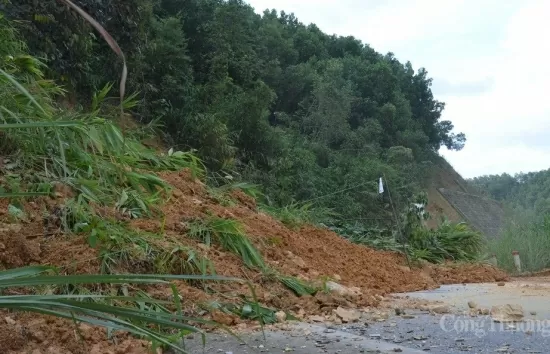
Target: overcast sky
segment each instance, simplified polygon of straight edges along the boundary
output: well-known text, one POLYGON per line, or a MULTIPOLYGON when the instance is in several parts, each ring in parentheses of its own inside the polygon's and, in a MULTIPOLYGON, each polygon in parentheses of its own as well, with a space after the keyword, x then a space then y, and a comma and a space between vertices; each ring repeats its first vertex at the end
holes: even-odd
POLYGON ((466 147, 459 152, 440 151, 465 178, 479 175, 536 171, 550 168, 550 19, 550 0, 309 0, 247 0, 259 13, 268 8, 292 12, 305 24, 314 23, 328 34, 352 35, 382 53, 393 52, 402 63, 410 60, 415 70, 424 66, 434 81, 432 89, 436 98, 446 103, 443 119, 453 121, 456 131, 463 131, 467 137, 466 147))

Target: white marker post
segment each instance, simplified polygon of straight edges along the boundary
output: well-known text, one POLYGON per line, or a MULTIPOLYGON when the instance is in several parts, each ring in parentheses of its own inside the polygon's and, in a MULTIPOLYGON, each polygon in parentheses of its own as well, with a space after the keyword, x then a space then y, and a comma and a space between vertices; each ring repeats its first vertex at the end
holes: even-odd
POLYGON ((498 264, 496 254, 492 254, 492 255, 489 259, 489 263, 496 267, 498 266, 498 264))
POLYGON ((512 254, 514 259, 514 263, 516 268, 519 274, 520 272, 521 274, 521 263, 519 253, 518 251, 513 251, 512 254))

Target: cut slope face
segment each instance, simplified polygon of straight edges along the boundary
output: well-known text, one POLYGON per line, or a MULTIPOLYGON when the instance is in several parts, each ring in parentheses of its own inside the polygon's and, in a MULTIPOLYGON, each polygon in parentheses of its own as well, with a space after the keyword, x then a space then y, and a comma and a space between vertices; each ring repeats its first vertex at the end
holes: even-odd
POLYGON ((454 222, 460 222, 464 221, 477 230, 489 238, 495 238, 499 236, 502 231, 505 220, 504 210, 499 202, 480 195, 481 193, 465 181, 453 168, 450 164, 441 158, 432 169, 432 176, 428 190, 428 199, 429 203, 426 210, 433 216, 427 223, 428 227, 434 228, 438 226, 439 219, 443 216, 454 222))
MULTIPOLYGON (((198 253, 212 261, 218 274, 248 279, 253 283, 261 303, 271 308, 282 309, 299 317, 310 315, 329 315, 338 306, 350 307, 377 306, 381 296, 393 292, 406 292, 437 287, 441 283, 487 282, 505 279, 506 275, 492 267, 477 265, 449 267, 428 266, 409 269, 403 256, 395 253, 378 251, 351 243, 330 231, 310 226, 294 230, 258 210, 254 200, 240 191, 233 191, 230 196, 232 202, 222 206, 209 192, 201 182, 192 178, 186 170, 175 173, 161 173, 160 176, 174 187, 171 198, 161 207, 164 215, 163 220, 151 219, 137 219, 130 222, 127 227, 162 236, 159 242, 176 241, 194 249, 198 253), (291 291, 259 270, 245 267, 241 258, 215 245, 208 247, 189 236, 189 223, 194 220, 207 218, 212 216, 239 221, 254 245, 261 253, 268 266, 285 275, 290 275, 313 282, 329 277, 346 286, 359 288, 360 296, 346 297, 320 292, 313 296, 298 297, 291 291)), ((4 230, 0 235, 0 262, 5 269, 32 264, 48 264, 59 266, 64 273, 99 273, 101 268, 100 259, 101 250, 89 247, 85 235, 74 236, 64 235, 44 236, 41 217, 42 208, 63 203, 63 198, 55 200, 38 200, 24 205, 31 221, 25 226, 9 224, 6 203, 0 205, 0 221, 4 230)), ((33 314, 9 313, 3 312, 0 317, 10 317, 5 321, 0 321, 0 348, 9 353, 46 352, 65 353, 147 353, 145 342, 122 335, 118 336, 118 346, 108 341, 104 330, 82 325, 83 341, 76 336, 71 322, 33 314)), ((232 301, 242 295, 250 296, 249 288, 235 283, 213 284, 208 287, 215 292, 205 293, 200 285, 195 286, 177 281, 177 287, 182 295, 185 314, 191 316, 205 315, 200 305, 208 301, 232 301)), ((168 300, 172 293, 170 288, 154 286, 144 288, 150 295, 168 300)), ((206 316, 228 325, 241 323, 240 318, 209 312, 206 316)), ((137 262, 120 263, 120 272, 144 272, 143 263, 137 262)))
POLYGON ((448 202, 468 221, 470 225, 484 234, 488 237, 497 239, 502 231, 505 217, 504 212, 501 206, 497 201, 471 194, 439 188, 439 191, 448 202))

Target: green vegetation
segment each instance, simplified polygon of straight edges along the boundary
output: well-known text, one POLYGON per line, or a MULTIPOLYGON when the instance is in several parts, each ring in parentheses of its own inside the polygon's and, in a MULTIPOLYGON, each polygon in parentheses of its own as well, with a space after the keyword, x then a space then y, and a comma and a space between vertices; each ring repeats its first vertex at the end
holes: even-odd
MULTIPOLYGON (((205 322, 183 316, 174 286, 174 304, 151 299, 142 291, 121 286, 122 297, 84 288, 81 284, 165 284, 178 278, 198 285, 210 280, 236 280, 217 277, 210 261, 182 243, 157 234, 130 229, 128 223, 102 213, 111 207, 124 219, 161 217, 159 207, 170 191, 170 186, 155 173, 187 169, 209 183, 208 190, 223 205, 234 203, 228 192, 237 188, 259 200, 262 208, 295 229, 306 223, 326 224, 355 242, 386 249, 397 249, 393 215, 387 196, 376 193, 379 176, 390 183, 406 237, 414 236, 408 251, 416 257, 438 262, 445 260, 473 260, 480 247, 480 236, 461 225, 445 225, 437 231, 425 231, 408 209, 426 182, 426 174, 442 145, 459 151, 465 143, 464 134, 454 134, 451 122, 440 120, 444 104, 434 99, 426 71, 398 62, 391 53, 382 55, 352 37, 338 37, 325 34, 313 25, 305 26, 292 15, 267 10, 261 17, 240 0, 131 0, 123 4, 85 0, 78 3, 105 27, 124 51, 124 66, 129 69, 127 97, 111 82, 121 68, 113 63, 112 45, 101 39, 88 23, 62 2, 24 0, 0 5, 0 151, 3 158, 2 196, 10 199, 10 215, 17 220, 25 218, 24 203, 28 197, 47 196, 64 200, 60 206, 44 211, 46 220, 53 220, 65 234, 86 234, 91 247, 99 248, 102 275, 39 276, 45 268, 27 268, 0 272, 0 288, 56 286, 56 295, 0 296, 0 307, 45 313, 129 332, 175 348, 168 336, 199 331, 190 324, 205 322), (157 136, 160 125, 165 144, 179 147, 162 153, 141 143, 145 137, 157 136), (126 127, 125 121, 139 120, 139 128, 126 127), (116 275, 122 271, 145 273, 141 275, 116 275), (184 276, 151 275, 147 273, 188 274, 184 276), (121 102, 112 99, 118 93, 121 102)), ((240 257, 246 266, 261 271, 265 281, 278 281, 301 297, 322 290, 297 278, 270 269, 237 220, 210 217, 188 223, 188 235, 208 245, 214 243, 240 257)), ((219 305, 219 309, 265 323, 274 322, 274 312, 247 298, 237 303, 219 305)))
MULTIPOLYGON (((370 227, 392 227, 391 208, 377 194, 377 179, 384 174, 391 185, 396 203, 402 209, 422 187, 428 167, 442 145, 459 150, 465 142, 465 135, 452 133, 452 123, 440 119, 445 105, 434 98, 430 89, 431 81, 425 69, 413 70, 411 63, 401 63, 390 53, 383 55, 353 37, 339 37, 326 34, 314 25, 305 26, 292 15, 282 12, 266 11, 260 16, 241 0, 171 0, 167 1, 133 0, 120 4, 81 0, 79 4, 107 29, 124 51, 129 72, 127 86, 139 103, 125 106, 125 110, 142 123, 157 122, 164 126, 166 141, 183 149, 194 149, 207 166, 210 175, 233 176, 232 183, 245 181, 261 186, 267 206, 285 213, 288 205, 302 207, 313 201, 315 209, 332 211, 331 215, 305 219, 332 224, 337 214, 340 222, 360 220, 370 227)), ((90 107, 94 102, 88 99, 119 75, 120 65, 113 65, 114 55, 108 45, 78 16, 60 2, 43 2, 37 5, 29 0, 13 2, 4 10, 9 18, 18 20, 17 25, 34 56, 48 58, 47 74, 66 87, 71 101, 90 107)), ((288 213, 283 218, 291 225, 298 223, 288 213)))
POLYGON ((113 113, 109 105, 101 105, 110 90, 108 86, 94 96, 90 111, 63 109, 57 100, 62 99, 63 90, 53 82, 44 78, 43 64, 33 57, 27 55, 25 45, 17 39, 15 30, 0 17, 1 50, 7 52, 0 56, 0 108, 2 153, 5 173, 2 196, 10 199, 9 213, 19 220, 25 217, 23 199, 36 196, 64 197, 63 204, 46 212, 45 219, 59 223, 61 230, 70 233, 86 233, 91 247, 101 247, 100 258, 104 272, 113 273, 114 268, 160 274, 128 275, 43 275, 45 271, 56 270, 48 267, 31 267, 0 271, 0 288, 4 290, 12 288, 28 288, 28 293, 0 296, 0 308, 41 313, 106 327, 109 331, 122 330, 150 340, 154 346, 163 345, 184 353, 182 348, 172 343, 171 336, 195 332, 205 334, 192 324, 215 324, 201 319, 183 316, 176 288, 172 286, 174 303, 152 299, 142 291, 128 288, 128 284, 171 284, 166 280, 184 280, 192 282, 240 280, 206 275, 210 269, 209 261, 200 257, 190 249, 168 241, 156 242, 155 236, 131 230, 123 224, 104 217, 98 211, 103 207, 115 207, 122 216, 134 218, 150 215, 155 211, 155 206, 169 189, 169 185, 151 172, 187 168, 198 174, 203 173, 199 160, 192 154, 172 151, 160 156, 153 150, 146 148, 131 131, 123 135, 113 122, 100 116, 108 116, 113 113), (123 292, 124 297, 99 289, 88 291, 82 284, 109 284, 112 290, 123 292), (52 291, 45 294, 36 293, 46 285, 52 291), (168 275, 173 273, 190 275, 168 275))
POLYGON ((488 246, 489 252, 496 255, 499 267, 513 273, 517 272, 512 255, 512 251, 518 251, 520 255, 522 271, 530 272, 534 272, 550 268, 550 219, 548 215, 544 216, 538 216, 532 212, 517 212, 512 216, 505 230, 500 238, 496 240, 491 240, 488 246))
POLYGON ((257 249, 253 245, 246 235, 241 224, 235 220, 224 219, 215 217, 204 220, 198 220, 189 226, 189 235, 200 240, 207 245, 210 246, 214 240, 224 249, 229 251, 239 256, 248 267, 255 268, 264 269, 265 265, 261 255, 257 249))
POLYGON ((452 223, 445 221, 435 230, 418 229, 414 231, 409 239, 409 244, 412 256, 416 259, 421 259, 426 260, 432 263, 440 263, 447 260, 459 262, 464 262, 479 261, 485 246, 483 237, 480 233, 473 230, 466 224, 462 223, 452 223))
POLYGON ((520 251, 522 270, 527 271, 538 271, 543 269, 550 268, 550 230, 548 217, 550 213, 550 170, 540 171, 541 172, 519 173, 513 176, 508 174, 483 176, 468 181, 489 196, 501 202, 507 210, 509 222, 505 231, 500 239, 490 243, 489 252, 496 254, 498 262, 504 269, 516 272, 512 256, 512 251, 520 251))
MULTIPOLYGON (((191 333, 199 333, 205 339, 204 332, 188 323, 217 325, 212 322, 197 318, 191 318, 183 315, 176 288, 172 287, 175 299, 173 303, 154 299, 144 295, 121 296, 89 294, 85 295, 64 294, 46 295, 0 295, 0 309, 7 309, 32 312, 70 319, 75 323, 87 323, 93 325, 103 326, 111 330, 122 330, 153 341, 153 349, 159 346, 170 347, 178 352, 185 353, 183 349, 171 340, 171 334, 177 333, 178 337, 191 333), (177 311, 170 311, 166 307, 173 307, 177 311)), ((197 276, 152 274, 144 275, 86 275, 64 276, 43 274, 54 269, 47 267, 26 267, 0 271, 0 289, 19 288, 25 288, 86 284, 107 284, 127 288, 128 284, 162 284, 169 286, 169 280, 194 280, 241 281, 232 278, 197 276)))

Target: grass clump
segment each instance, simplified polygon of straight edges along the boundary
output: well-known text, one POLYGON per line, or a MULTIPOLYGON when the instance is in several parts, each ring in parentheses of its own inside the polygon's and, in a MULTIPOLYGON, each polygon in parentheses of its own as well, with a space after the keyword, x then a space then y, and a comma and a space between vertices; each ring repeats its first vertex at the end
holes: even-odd
POLYGON ((371 228, 365 226, 357 223, 355 224, 346 224, 339 226, 330 227, 331 230, 349 240, 350 242, 363 245, 371 248, 390 251, 399 252, 403 251, 403 247, 396 239, 393 232, 391 230, 373 227, 371 228))
POLYGON ((296 229, 306 224, 317 224, 321 221, 327 222, 336 215, 331 210, 326 208, 314 207, 314 203, 300 203, 294 202, 282 207, 276 207, 265 205, 261 207, 263 210, 282 222, 284 224, 292 229, 296 229))
POLYGON ((415 259, 420 259, 428 261, 432 263, 441 263, 445 261, 478 261, 484 249, 484 243, 482 234, 472 229, 465 223, 455 223, 444 221, 436 230, 430 230, 423 228, 419 228, 413 231, 409 239, 409 247, 411 255, 415 259))
POLYGON ((242 226, 238 221, 234 220, 215 217, 211 217, 205 220, 196 220, 190 223, 189 228, 189 235, 210 246, 214 241, 224 249, 237 255, 241 258, 247 267, 263 269, 266 267, 265 263, 260 253, 251 242, 246 235, 242 226))
POLYGON ((295 293, 298 297, 309 295, 315 295, 319 289, 295 277, 289 276, 280 275, 276 275, 277 280, 281 282, 284 285, 295 293))
POLYGON ((115 273, 119 270, 129 270, 133 272, 143 273, 215 275, 214 266, 210 261, 191 248, 162 235, 135 230, 132 230, 123 224, 114 222, 101 220, 92 226, 96 238, 95 242, 100 246, 101 269, 103 273, 110 274, 115 273))

